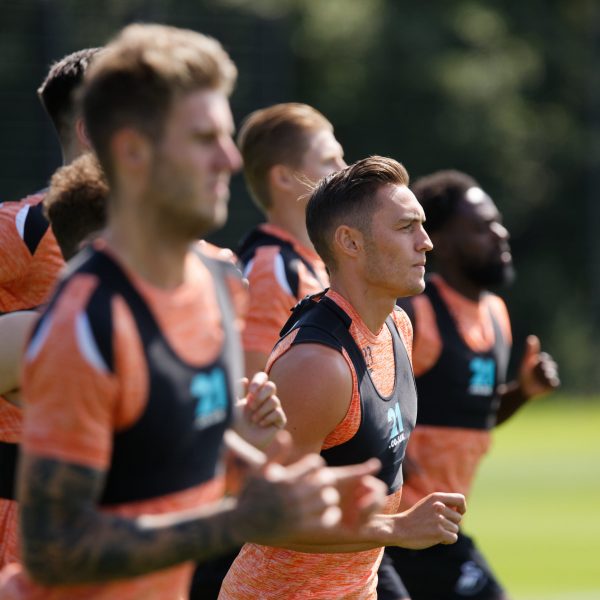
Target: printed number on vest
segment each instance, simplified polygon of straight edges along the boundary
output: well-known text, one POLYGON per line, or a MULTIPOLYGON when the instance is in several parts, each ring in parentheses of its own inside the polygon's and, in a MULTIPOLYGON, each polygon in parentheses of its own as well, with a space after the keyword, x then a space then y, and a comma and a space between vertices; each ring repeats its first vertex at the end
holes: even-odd
POLYGON ((390 434, 390 442, 389 447, 393 448, 402 442, 405 438, 404 428, 401 414, 399 404, 395 403, 394 407, 388 408, 387 417, 388 423, 392 423, 392 428, 390 434))
POLYGON ((495 385, 495 375, 496 367, 494 359, 477 357, 472 359, 469 366, 471 373, 471 377, 469 383, 469 392, 474 395, 490 396, 494 393, 495 385))
POLYGON ((227 388, 225 375, 221 368, 214 368, 210 373, 200 373, 195 375, 190 384, 190 391, 192 395, 197 401, 195 413, 195 421, 196 425, 200 430, 225 420, 227 415, 227 388))

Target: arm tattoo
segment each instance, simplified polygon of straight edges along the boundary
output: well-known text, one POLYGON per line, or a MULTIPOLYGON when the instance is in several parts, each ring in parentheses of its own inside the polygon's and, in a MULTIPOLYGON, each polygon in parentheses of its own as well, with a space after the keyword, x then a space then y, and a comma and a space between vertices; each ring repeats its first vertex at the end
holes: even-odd
POLYGON ((131 518, 108 514, 99 510, 98 504, 105 478, 103 471, 49 459, 44 459, 24 454, 21 458, 19 492, 23 561, 33 578, 46 585, 92 583, 136 576, 172 566, 189 560, 198 561, 225 552, 241 544, 239 527, 235 526, 235 501, 227 500, 189 512, 131 518))

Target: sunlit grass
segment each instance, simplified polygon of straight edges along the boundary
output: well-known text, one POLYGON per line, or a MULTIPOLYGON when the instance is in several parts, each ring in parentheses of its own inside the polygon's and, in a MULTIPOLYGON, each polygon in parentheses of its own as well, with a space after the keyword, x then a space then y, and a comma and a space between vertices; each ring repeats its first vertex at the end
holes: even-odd
POLYGON ((489 457, 484 461, 470 499, 468 516, 465 523, 466 532, 473 535, 499 577, 511 594, 513 600, 600 600, 600 399, 575 400, 564 398, 543 399, 527 407, 495 432, 495 441, 489 457))

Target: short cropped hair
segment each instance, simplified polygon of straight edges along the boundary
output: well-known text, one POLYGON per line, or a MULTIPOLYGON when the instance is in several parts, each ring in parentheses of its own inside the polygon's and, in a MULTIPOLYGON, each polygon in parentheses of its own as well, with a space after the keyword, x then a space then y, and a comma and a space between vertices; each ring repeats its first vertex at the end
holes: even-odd
POLYGON ((71 140, 73 125, 78 112, 75 92, 82 82, 85 73, 90 63, 102 49, 97 47, 80 50, 66 56, 52 65, 45 79, 37 91, 38 96, 43 106, 50 118, 56 130, 62 145, 67 146, 71 140))
POLYGON ((316 250, 331 272, 336 266, 332 245, 334 233, 338 226, 345 224, 358 229, 366 235, 370 233, 371 220, 378 204, 375 197, 379 189, 388 185, 408 186, 409 177, 405 167, 394 159, 378 156, 372 156, 358 161, 342 170, 334 173, 321 180, 312 193, 306 208, 306 223, 309 236, 316 250))
POLYGON ((101 164, 110 182, 112 175, 112 167, 109 151, 109 142, 115 132, 123 127, 134 127, 155 143, 160 140, 168 114, 174 101, 178 98, 189 93, 206 89, 220 90, 229 95, 233 88, 237 75, 237 69, 225 50, 217 40, 193 31, 169 26, 133 24, 123 29, 91 67, 85 77, 82 96, 83 112, 88 134, 101 164))
POLYGON ((440 230, 446 225, 456 213, 460 201, 464 199, 467 190, 479 186, 478 182, 472 177, 462 172, 455 170, 441 170, 415 180, 411 188, 417 199, 422 206, 426 216, 425 229, 430 234, 440 230))
POLYGON ((310 106, 300 103, 282 103, 258 110, 247 116, 242 125, 238 137, 238 145, 243 158, 245 180, 251 196, 258 208, 264 212, 270 209, 272 202, 268 182, 269 171, 274 165, 283 164, 292 167, 300 167, 304 156, 308 149, 310 134, 323 130, 333 131, 333 126, 320 112, 310 106))
POLYGON ((64 258, 68 260, 78 252, 80 244, 91 234, 104 228, 106 224, 109 189, 108 183, 96 158, 92 153, 86 153, 69 164, 58 169, 51 179, 49 189, 43 201, 45 211, 64 258))

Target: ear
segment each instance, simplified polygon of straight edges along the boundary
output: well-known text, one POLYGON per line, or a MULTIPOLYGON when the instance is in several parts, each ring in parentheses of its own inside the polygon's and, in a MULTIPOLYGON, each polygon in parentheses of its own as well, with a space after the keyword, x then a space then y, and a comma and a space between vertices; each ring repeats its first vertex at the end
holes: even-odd
POLYGON ((268 181, 271 188, 286 191, 291 191, 297 184, 297 176, 291 168, 282 164, 276 164, 271 167, 268 173, 268 181))
POLYGON ((115 133, 110 142, 111 153, 113 160, 113 164, 116 169, 121 169, 130 175, 143 174, 147 174, 151 166, 153 153, 153 147, 150 140, 136 129, 130 128, 122 128, 115 133))
POLYGON ((336 253, 340 253, 352 258, 356 258, 362 251, 364 247, 364 238, 362 234, 358 229, 345 225, 341 225, 334 231, 334 245, 336 249, 336 253))
POLYGON ((83 150, 88 151, 92 148, 91 143, 87 131, 83 117, 78 117, 75 122, 75 132, 78 144, 83 150))

